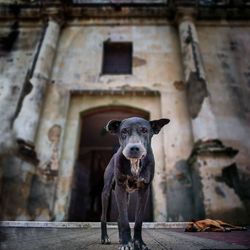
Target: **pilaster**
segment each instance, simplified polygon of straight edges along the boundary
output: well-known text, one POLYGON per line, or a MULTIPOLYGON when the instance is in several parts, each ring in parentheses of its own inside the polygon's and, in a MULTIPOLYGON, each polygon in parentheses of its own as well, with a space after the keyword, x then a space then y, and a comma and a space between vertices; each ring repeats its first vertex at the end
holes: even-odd
MULTIPOLYGON (((185 85, 186 85, 187 103, 191 120, 193 136, 195 144, 192 153, 188 160, 188 165, 191 171, 193 191, 195 219, 208 218, 213 218, 222 219, 233 222, 232 218, 239 212, 242 214, 242 218, 246 219, 246 212, 238 191, 239 187, 233 183, 237 183, 237 167, 234 158, 238 151, 224 145, 219 139, 215 116, 212 108, 205 68, 203 62, 202 53, 200 49, 199 40, 195 22, 196 10, 192 8, 186 8, 182 7, 177 10, 177 20, 179 32, 185 85)), ((242 221, 233 221, 236 223, 242 223, 242 221)))
POLYGON ((35 150, 34 146, 42 108, 43 104, 48 81, 53 67, 53 63, 56 52, 57 46, 57 42, 59 37, 60 31, 60 23, 54 18, 49 18, 47 26, 43 40, 35 64, 34 70, 31 78, 29 81, 31 85, 31 92, 24 98, 20 112, 14 123, 14 130, 16 134, 17 140, 19 144, 21 153, 30 157, 36 158, 35 150))

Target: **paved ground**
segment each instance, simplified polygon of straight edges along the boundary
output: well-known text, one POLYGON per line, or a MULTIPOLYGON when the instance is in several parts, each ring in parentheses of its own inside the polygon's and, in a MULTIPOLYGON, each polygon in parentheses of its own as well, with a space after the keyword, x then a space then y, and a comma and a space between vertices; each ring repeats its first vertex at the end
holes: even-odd
MULTIPOLYGON (((0 228, 0 250, 9 249, 17 250, 54 249, 67 250, 84 249, 99 250, 97 249, 108 250, 118 250, 118 240, 117 229, 109 229, 109 234, 113 245, 100 245, 100 229, 66 228, 18 228, 0 228)), ((144 240, 152 250, 168 249, 169 250, 185 250, 216 249, 250 249, 250 231, 240 232, 218 233, 189 233, 185 232, 181 229, 143 229, 144 240)))

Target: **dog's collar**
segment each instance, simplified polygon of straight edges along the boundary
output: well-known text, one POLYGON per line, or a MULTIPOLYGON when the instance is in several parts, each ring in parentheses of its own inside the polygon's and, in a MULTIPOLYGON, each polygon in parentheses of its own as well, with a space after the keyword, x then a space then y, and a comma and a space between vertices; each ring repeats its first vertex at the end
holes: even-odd
POLYGON ((139 159, 131 159, 130 162, 131 168, 131 172, 133 176, 138 177, 140 173, 141 167, 141 160, 139 159))

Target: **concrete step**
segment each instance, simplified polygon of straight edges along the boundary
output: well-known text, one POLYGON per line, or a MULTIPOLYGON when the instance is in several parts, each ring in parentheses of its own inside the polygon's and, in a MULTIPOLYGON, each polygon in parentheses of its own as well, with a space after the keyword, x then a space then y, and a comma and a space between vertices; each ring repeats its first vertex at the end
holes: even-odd
MULTIPOLYGON (((42 228, 46 227, 51 228, 100 228, 101 225, 100 222, 54 222, 32 221, 1 221, 0 223, 0 227, 23 227, 42 228)), ((177 228, 185 228, 188 223, 189 222, 144 222, 143 224, 143 228, 154 229, 158 229, 177 228)), ((117 223, 115 222, 108 222, 107 225, 108 228, 118 228, 117 223)), ((135 227, 134 226, 134 223, 130 223, 131 228, 135 227)))

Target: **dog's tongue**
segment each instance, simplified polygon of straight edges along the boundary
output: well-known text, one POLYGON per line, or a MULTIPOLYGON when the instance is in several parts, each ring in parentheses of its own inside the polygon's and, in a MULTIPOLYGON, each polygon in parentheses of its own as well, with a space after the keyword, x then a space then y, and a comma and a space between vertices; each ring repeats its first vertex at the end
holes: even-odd
POLYGON ((139 173, 140 164, 140 160, 138 159, 132 159, 130 160, 131 164, 131 171, 133 175, 138 175, 139 173))

